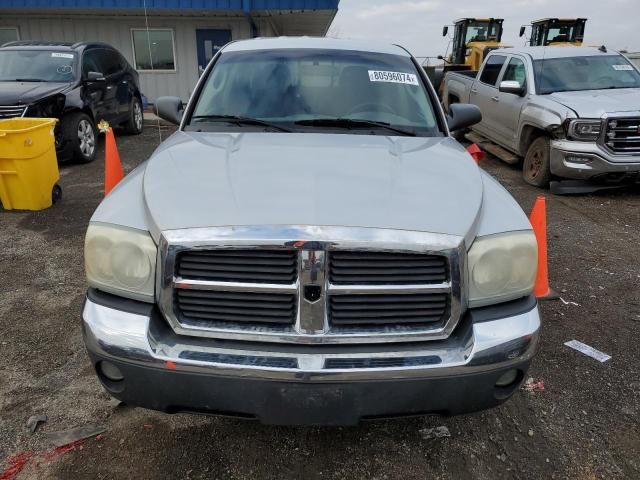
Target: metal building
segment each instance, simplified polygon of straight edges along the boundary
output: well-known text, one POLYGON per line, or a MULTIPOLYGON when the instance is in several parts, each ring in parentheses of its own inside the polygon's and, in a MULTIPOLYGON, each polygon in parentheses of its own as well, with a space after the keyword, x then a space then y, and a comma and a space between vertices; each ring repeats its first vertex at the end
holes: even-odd
POLYGON ((229 41, 260 36, 301 35, 324 36, 337 12, 339 0, 0 0, 0 44, 14 40, 69 41, 100 41, 108 43, 118 49, 139 72, 144 95, 150 100, 163 95, 176 95, 186 100, 190 95, 201 70, 220 47, 229 41))

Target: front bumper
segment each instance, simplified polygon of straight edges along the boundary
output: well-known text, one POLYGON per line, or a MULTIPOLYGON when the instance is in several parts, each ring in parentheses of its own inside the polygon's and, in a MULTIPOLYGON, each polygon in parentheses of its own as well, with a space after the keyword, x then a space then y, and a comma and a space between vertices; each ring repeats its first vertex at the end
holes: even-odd
POLYGON ((552 140, 551 145, 550 168, 553 175, 564 178, 579 180, 598 180, 604 183, 632 183, 640 180, 640 155, 614 155, 595 142, 581 142, 566 140, 552 140))
POLYGON ((178 336, 168 326, 155 307, 141 308, 129 302, 128 312, 87 297, 82 315, 85 342, 101 382, 111 394, 129 404, 166 412, 191 412, 254 418, 268 424, 356 425, 362 419, 410 415, 466 413, 495 406, 507 400, 518 387, 536 350, 540 322, 537 306, 533 300, 514 314, 513 307, 504 307, 502 318, 499 307, 492 307, 477 316, 469 311, 449 340, 416 343, 348 346, 263 344, 178 336), (120 370, 123 380, 113 381, 106 377, 100 366, 101 362, 109 362, 120 370), (496 387, 496 381, 509 370, 517 370, 516 380, 508 386, 496 387))

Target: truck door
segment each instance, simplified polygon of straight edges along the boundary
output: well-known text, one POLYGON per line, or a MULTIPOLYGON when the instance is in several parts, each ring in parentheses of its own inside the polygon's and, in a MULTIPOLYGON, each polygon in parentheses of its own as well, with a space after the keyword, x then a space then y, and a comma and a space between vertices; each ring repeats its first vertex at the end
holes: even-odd
POLYGON ((487 59, 480 73, 478 80, 473 83, 470 94, 470 103, 477 105, 480 109, 482 113, 482 122, 472 128, 491 139, 495 139, 497 132, 495 107, 498 101, 498 80, 507 59, 506 55, 490 55, 487 59))
POLYGON ((522 109, 527 101, 529 84, 527 80, 527 71, 524 59, 514 56, 509 59, 506 67, 499 82, 506 81, 517 81, 525 90, 525 94, 521 96, 512 93, 498 92, 498 99, 495 103, 493 110, 495 119, 495 125, 497 140, 506 146, 513 148, 517 148, 517 143, 520 115, 522 109))

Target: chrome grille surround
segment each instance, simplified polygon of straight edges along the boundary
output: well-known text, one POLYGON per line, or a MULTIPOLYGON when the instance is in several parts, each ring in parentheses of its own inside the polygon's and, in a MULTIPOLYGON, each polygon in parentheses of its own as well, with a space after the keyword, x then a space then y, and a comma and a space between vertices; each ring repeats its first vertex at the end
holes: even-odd
POLYGON ((23 117, 27 110, 28 105, 0 105, 0 119, 23 117))
POLYGON ((598 143, 604 148, 613 154, 622 156, 627 155, 637 156, 640 152, 640 111, 635 112, 624 112, 624 114, 605 114, 602 121, 601 134, 598 143))
POLYGON ((466 270, 466 252, 464 238, 452 235, 356 227, 295 226, 254 226, 201 228, 165 231, 161 233, 158 258, 156 296, 161 311, 175 332, 180 335, 236 340, 301 344, 361 344, 439 340, 449 337, 462 315, 465 303, 463 282, 466 270), (175 273, 177 255, 186 250, 235 249, 260 249, 271 250, 295 248, 299 254, 297 280, 290 284, 276 284, 225 282, 181 279, 175 273), (175 309, 175 289, 211 290, 229 292, 295 293, 297 300, 296 324, 290 326, 243 325, 239 326, 212 325, 207 322, 180 319, 175 309), (433 284, 407 285, 332 285, 327 274, 327 256, 338 250, 349 251, 421 253, 446 257, 450 274, 447 282, 433 284), (447 293, 449 297, 449 316, 446 321, 431 325, 400 325, 380 327, 345 328, 331 327, 328 318, 329 298, 338 295, 397 294, 430 294, 447 293), (322 287, 320 298, 313 301, 306 300, 303 293, 307 285, 318 285, 322 287))

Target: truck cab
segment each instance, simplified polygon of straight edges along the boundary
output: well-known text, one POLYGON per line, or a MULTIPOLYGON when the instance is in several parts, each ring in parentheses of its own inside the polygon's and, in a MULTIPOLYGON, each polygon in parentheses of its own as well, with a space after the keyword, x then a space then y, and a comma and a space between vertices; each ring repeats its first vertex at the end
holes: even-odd
MULTIPOLYGON (((529 46, 581 46, 583 42, 587 18, 568 19, 550 18, 546 18, 531 22, 531 35, 529 41, 529 46)), ((522 26, 520 32, 520 38, 524 35, 527 26, 522 26)))
MULTIPOLYGON (((448 59, 448 64, 456 66, 466 65, 470 70, 477 70, 483 62, 486 56, 489 52, 498 48, 503 48, 508 46, 501 44, 501 40, 503 32, 503 19, 495 18, 475 19, 477 18, 463 18, 454 22, 454 37, 452 43, 452 52, 448 59)), ((448 26, 443 27, 443 37, 448 34, 448 26)))

